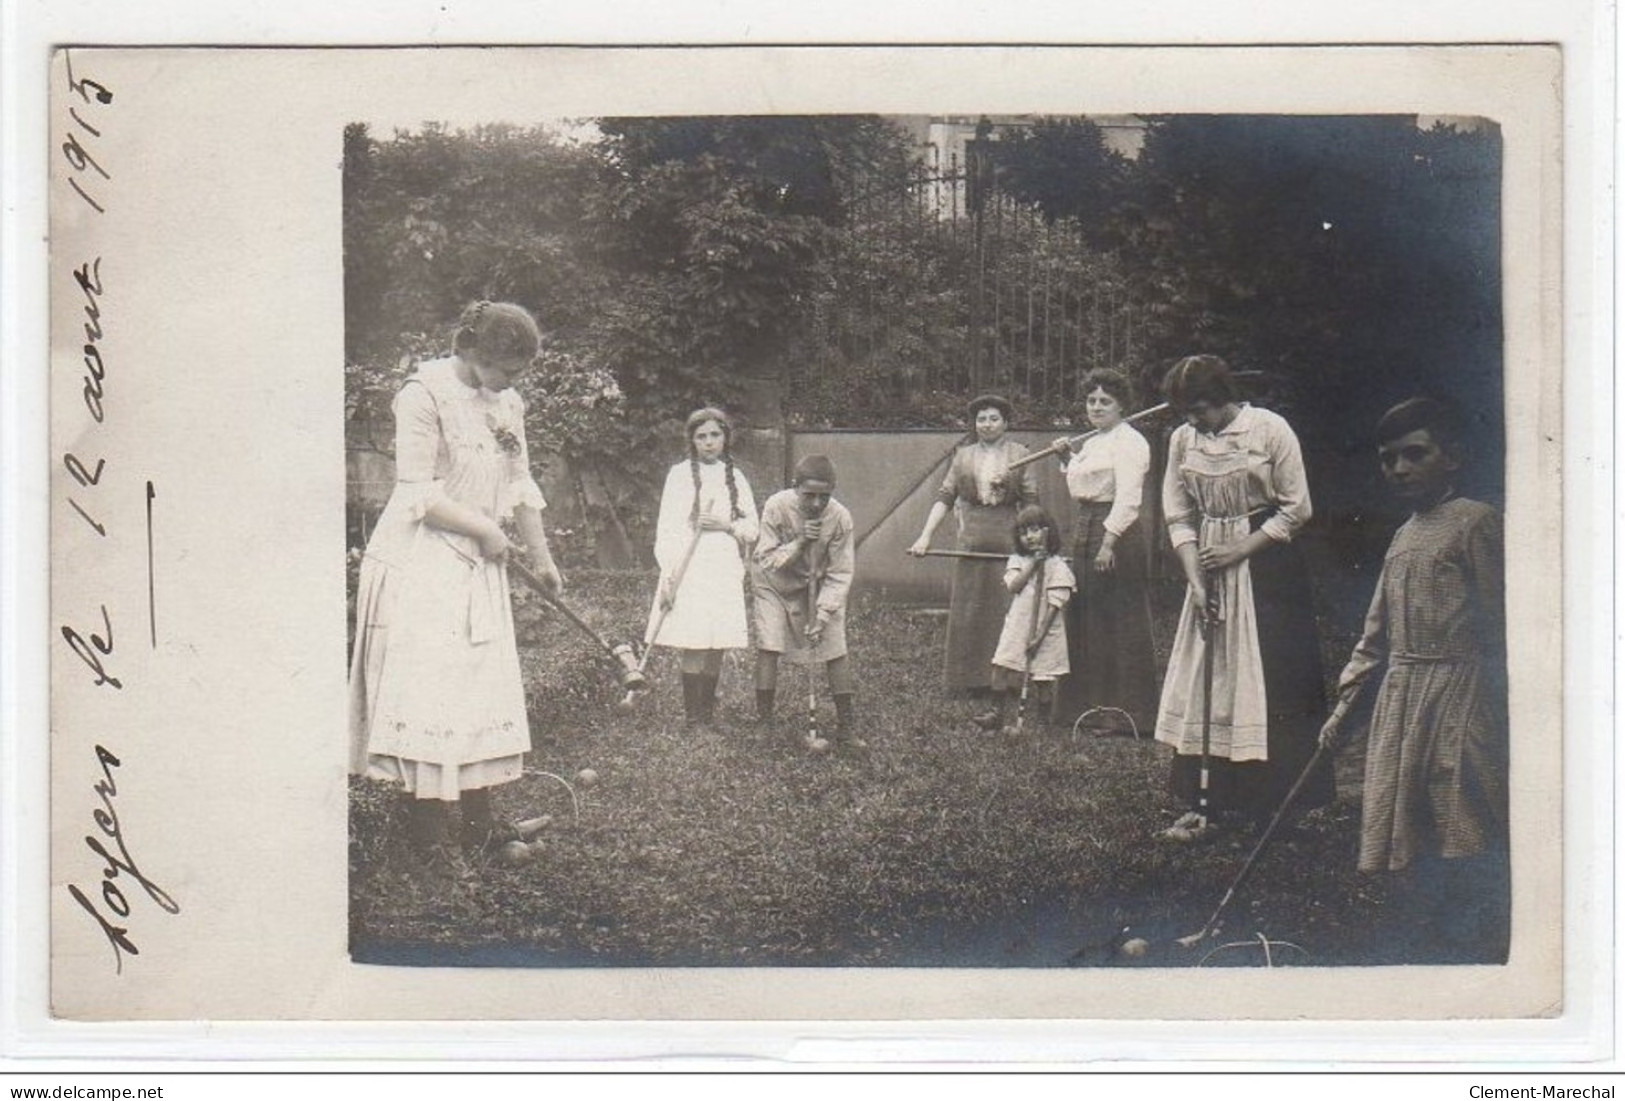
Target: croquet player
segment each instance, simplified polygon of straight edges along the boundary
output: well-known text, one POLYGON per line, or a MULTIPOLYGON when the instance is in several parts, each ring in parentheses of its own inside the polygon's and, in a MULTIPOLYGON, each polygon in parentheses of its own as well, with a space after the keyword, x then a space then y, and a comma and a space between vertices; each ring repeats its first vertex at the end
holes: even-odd
POLYGON ((1076 587, 1075 575, 1061 553, 1061 535, 1052 517, 1041 506, 1027 505, 1018 512, 1013 528, 1014 552, 1005 565, 1004 584, 1012 596, 992 662, 992 708, 972 720, 983 729, 1016 732, 1004 722, 1007 699, 1026 685, 1033 696, 1033 716, 1047 716, 1052 708, 1057 682, 1070 671, 1064 614, 1076 587))
POLYGON ((772 722, 780 656, 788 654, 796 661, 823 662, 837 713, 837 742, 849 748, 866 748, 854 727, 854 680, 847 651, 845 613, 854 571, 854 524, 849 510, 833 498, 837 475, 831 460, 823 455, 807 455, 795 465, 791 487, 772 495, 764 505, 752 568, 757 646, 755 682, 759 721, 772 722))
POLYGON ((1466 458, 1461 420, 1451 407, 1427 398, 1412 398, 1387 411, 1377 426, 1378 456, 1386 482, 1413 512, 1396 533, 1388 549, 1361 637, 1340 677, 1337 704, 1321 732, 1322 745, 1336 748, 1357 723, 1350 717, 1366 686, 1380 682, 1369 721, 1358 868, 1363 872, 1399 874, 1379 942, 1404 957, 1391 962, 1496 963, 1506 960, 1509 930, 1508 819, 1508 735, 1505 669, 1504 560, 1501 517, 1493 506, 1458 495, 1457 482, 1466 458))
POLYGON ((749 647, 743 560, 757 537, 757 516, 750 482, 736 463, 732 451, 733 423, 722 410, 708 406, 689 414, 685 426, 688 457, 670 468, 661 497, 654 548, 661 575, 645 635, 646 643, 678 649, 682 674, 685 720, 690 728, 706 728, 713 724, 724 651, 749 647))
POLYGON ((467 306, 453 331, 451 356, 420 363, 394 399, 397 483, 368 543, 357 583, 354 647, 348 685, 352 773, 397 784, 405 798, 409 836, 421 859, 417 869, 435 878, 461 879, 469 873, 461 846, 491 849, 518 838, 513 826, 498 816, 493 797, 496 789, 520 779, 531 738, 508 584, 508 561, 519 552, 503 531, 510 518, 524 540, 530 568, 550 596, 562 588, 540 515, 546 504, 530 470, 523 401, 513 384, 533 369, 543 336, 532 314, 518 304, 482 301, 467 306))

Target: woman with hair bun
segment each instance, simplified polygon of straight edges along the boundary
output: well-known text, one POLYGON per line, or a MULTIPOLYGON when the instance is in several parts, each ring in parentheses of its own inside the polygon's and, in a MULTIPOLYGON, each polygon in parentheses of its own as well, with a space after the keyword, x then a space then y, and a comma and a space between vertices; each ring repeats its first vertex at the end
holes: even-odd
POLYGON ((1013 406, 1003 397, 986 393, 974 399, 966 409, 974 425, 977 441, 957 449, 918 539, 907 549, 910 555, 924 556, 938 527, 952 510, 958 522, 957 549, 994 557, 960 559, 954 563, 945 658, 945 686, 951 691, 964 691, 974 697, 986 697, 992 688, 992 662, 1011 597, 1003 582, 1004 558, 1009 553, 1010 535, 1019 508, 1038 501, 1036 476, 1030 465, 1011 477, 1010 464, 1029 453, 1024 446, 1006 438, 1013 406))
POLYGON ((457 875, 466 874, 457 842, 490 846, 514 836, 494 815, 491 790, 521 776, 523 756, 531 746, 507 580, 506 559, 520 548, 510 543, 502 525, 511 520, 521 537, 532 569, 555 594, 563 587, 542 526, 544 499, 530 472, 522 401, 512 384, 532 367, 542 339, 536 322, 524 308, 510 303, 478 302, 465 309, 455 330, 452 356, 420 364, 395 398, 397 484, 364 551, 357 590, 355 642, 349 681, 350 767, 354 773, 396 782, 408 796, 410 837, 430 868, 457 875))
MULTIPOLYGON (((1228 366, 1217 356, 1195 355, 1176 361, 1164 380, 1167 399, 1186 421, 1171 436, 1163 489, 1165 520, 1188 585, 1160 701, 1156 737, 1175 749, 1171 780, 1173 791, 1193 808, 1163 835, 1178 842, 1198 838, 1209 824, 1201 810, 1201 795, 1219 817, 1262 823, 1279 806, 1315 751, 1326 709, 1324 676, 1307 570, 1293 540, 1313 514, 1299 439, 1282 416, 1239 401, 1228 366), (1204 713, 1204 647, 1213 646, 1207 791, 1201 790, 1204 713)), ((1298 806, 1304 808, 1326 804, 1333 796, 1333 779, 1329 759, 1305 785, 1298 806)))
POLYGON ((724 650, 749 647, 744 591, 744 556, 759 536, 757 512, 749 481, 736 464, 731 449, 733 424, 722 410, 708 407, 694 411, 686 420, 687 457, 668 471, 658 514, 655 553, 662 574, 651 611, 646 643, 676 648, 680 652, 686 721, 691 726, 708 726, 714 719, 716 697, 724 650))

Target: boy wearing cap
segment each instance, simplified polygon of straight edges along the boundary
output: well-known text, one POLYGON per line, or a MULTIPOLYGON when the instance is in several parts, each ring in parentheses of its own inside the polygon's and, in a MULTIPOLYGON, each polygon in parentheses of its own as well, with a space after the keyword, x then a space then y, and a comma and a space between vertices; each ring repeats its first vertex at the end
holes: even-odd
POLYGON ((848 748, 867 748, 853 728, 854 679, 850 668, 845 635, 845 610, 854 570, 854 524, 849 510, 831 497, 837 480, 832 462, 824 455, 808 455, 796 464, 791 487, 772 495, 764 505, 752 565, 757 652, 755 681, 759 722, 772 721, 780 655, 793 653, 798 661, 823 661, 838 714, 837 741, 848 748))

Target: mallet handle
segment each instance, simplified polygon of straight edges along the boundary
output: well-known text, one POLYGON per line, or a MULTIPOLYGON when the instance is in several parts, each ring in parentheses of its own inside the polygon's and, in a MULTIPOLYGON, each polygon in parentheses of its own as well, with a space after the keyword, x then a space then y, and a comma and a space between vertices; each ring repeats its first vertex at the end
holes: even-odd
POLYGON ((510 556, 508 563, 509 569, 534 590, 552 607, 557 609, 608 653, 613 653, 613 646, 594 628, 560 599, 547 593, 541 581, 525 564, 510 556))
POLYGON ((1215 910, 1201 930, 1187 937, 1179 938, 1179 942, 1188 946, 1199 942, 1211 932, 1253 869, 1263 849, 1272 838, 1287 812, 1295 803, 1306 784, 1329 749, 1321 744, 1315 751, 1252 848, 1215 910))
MULTIPOLYGON (((703 531, 696 526, 671 577, 672 603, 674 607, 680 584, 693 557, 703 531)), ((645 646, 638 665, 638 671, 643 673, 654 642, 670 611, 670 607, 662 607, 651 627, 645 640, 645 646)))
MULTIPOLYGON (((1047 457, 1061 454, 1052 444, 1051 446, 1029 454, 1009 464, 1008 470, 1016 470, 1047 457)), ((1124 423, 1133 423, 1168 409, 1170 404, 1165 402, 1139 411, 1124 418, 1124 423)), ((1099 434, 1101 430, 1094 429, 1068 439, 1069 450, 1099 434)))
POLYGON ((1048 559, 1040 558, 1033 574, 1029 577, 1028 582, 1034 589, 1032 616, 1028 631, 1028 639, 1023 678, 1017 712, 1015 728, 1018 733, 1023 730, 1029 692, 1032 679, 1032 668, 1033 662, 1032 643, 1038 639, 1039 626, 1042 619, 1045 597, 1044 581, 1048 559))
POLYGON ((1202 659, 1202 736, 1198 796, 1199 803, 1198 812, 1205 822, 1209 813, 1213 682, 1215 673, 1215 657, 1214 648, 1219 610, 1218 574, 1210 570, 1205 577, 1205 606, 1198 612, 1206 627, 1201 631, 1203 648, 1202 659))
POLYGON ((1009 556, 1005 554, 994 552, 988 552, 928 549, 924 552, 924 556, 980 560, 991 560, 1006 561, 1009 556))

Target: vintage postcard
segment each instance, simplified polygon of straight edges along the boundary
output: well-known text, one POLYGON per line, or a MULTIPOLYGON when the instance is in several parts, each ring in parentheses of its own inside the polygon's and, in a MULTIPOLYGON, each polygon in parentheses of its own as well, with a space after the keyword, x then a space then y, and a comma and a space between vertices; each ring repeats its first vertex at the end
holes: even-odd
POLYGON ((51 67, 50 1012, 65 1021, 693 1020, 1508 1021, 1561 1018, 1565 968, 1597 947, 1565 936, 1565 752, 1562 646, 1562 250, 1561 52, 1536 45, 1342 48, 59 49, 51 67))

